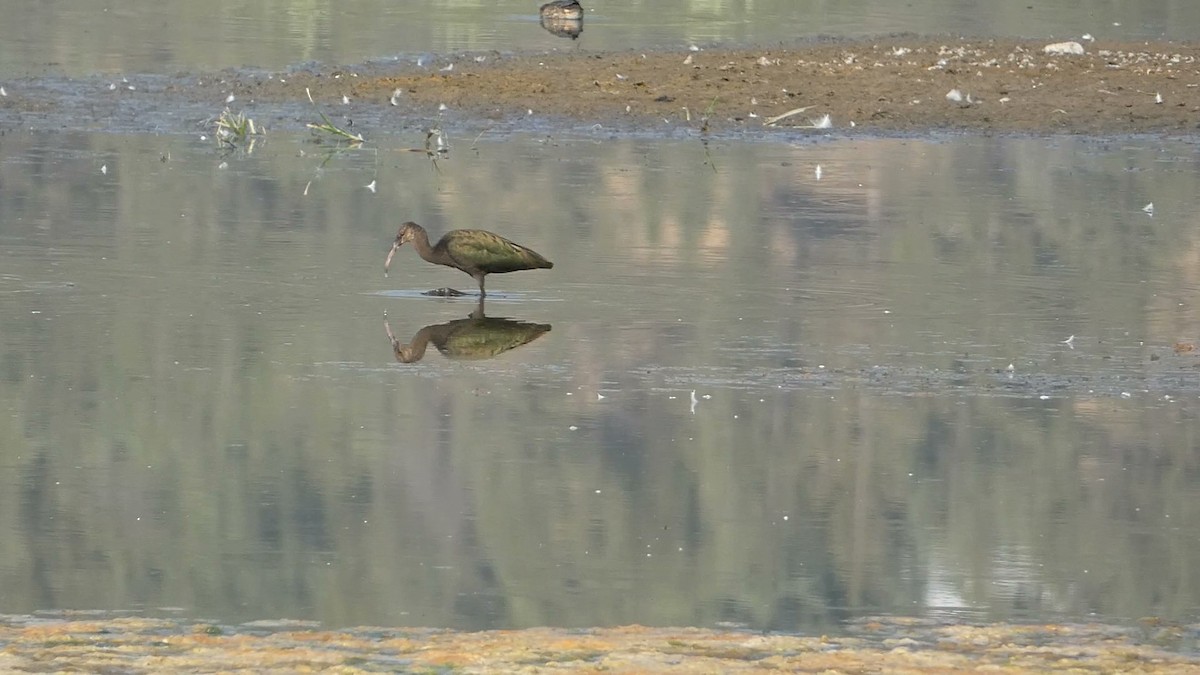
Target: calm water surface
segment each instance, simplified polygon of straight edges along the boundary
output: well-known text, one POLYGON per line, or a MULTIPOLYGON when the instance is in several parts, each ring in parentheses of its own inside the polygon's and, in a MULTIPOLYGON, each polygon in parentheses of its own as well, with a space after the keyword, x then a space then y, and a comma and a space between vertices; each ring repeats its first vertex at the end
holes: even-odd
POLYGON ((678 48, 694 44, 789 44, 819 36, 864 36, 898 32, 1074 39, 1090 33, 1101 47, 1106 40, 1195 39, 1200 29, 1200 4, 1191 0, 1055 2, 994 2, 986 0, 760 0, 588 1, 583 35, 574 43, 539 28, 536 9, 542 0, 365 0, 358 2, 243 2, 231 0, 145 2, 138 0, 30 2, 0 0, 5 20, 0 25, 0 78, 44 74, 72 75, 158 73, 247 67, 277 69, 308 61, 353 65, 366 60, 413 59, 424 53, 473 50, 618 49, 678 48))
POLYGON ((1063 139, 833 140, 792 144, 512 136, 459 142, 436 167, 404 138, 330 155, 303 136, 273 135, 251 154, 222 155, 196 137, 7 133, 0 140, 0 612, 75 609, 170 611, 227 622, 286 617, 343 625, 429 625, 461 628, 657 624, 833 631, 844 618, 881 613, 991 620, 1126 619, 1151 614, 1191 620, 1200 601, 1200 355, 1185 350, 1200 337, 1197 153, 1194 144, 1063 139), (424 298, 419 291, 472 281, 402 249, 385 279, 381 265, 398 223, 412 218, 433 230, 482 225, 538 249, 556 268, 490 277, 486 314, 514 322, 464 322, 476 300, 424 298), (399 340, 460 330, 412 364, 397 363, 385 333, 383 315, 399 340), (550 327, 523 346, 515 322, 550 327))

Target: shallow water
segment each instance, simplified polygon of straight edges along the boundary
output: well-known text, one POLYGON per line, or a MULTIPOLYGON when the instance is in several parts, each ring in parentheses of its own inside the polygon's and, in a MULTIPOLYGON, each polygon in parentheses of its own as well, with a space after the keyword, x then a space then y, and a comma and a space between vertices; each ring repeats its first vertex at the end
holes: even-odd
MULTIPOLYGON (((181 136, 10 133, 0 137, 0 379, 0 612, 76 609, 177 613, 225 622, 292 617, 329 625, 427 625, 459 628, 660 624, 831 631, 844 619, 879 613, 991 620, 1122 620, 1149 614, 1185 620, 1199 603, 1198 355, 1196 154, 1194 144, 1067 139, 831 140, 792 144, 522 136, 458 139, 438 164, 406 149, 421 139, 384 139, 376 147, 332 153, 305 137, 276 133, 250 153, 221 154, 208 142, 181 136), (550 328, 489 358, 431 346, 418 362, 397 363, 383 321, 403 343, 423 329, 465 320, 478 300, 423 297, 420 292, 445 285, 471 291, 470 278, 401 250, 385 279, 381 265, 398 223, 409 218, 432 229, 485 226, 546 254, 556 268, 489 277, 486 315, 550 328)), ((513 337, 512 324, 462 322, 478 351, 513 337)))
POLYGON ((179 0, 151 4, 134 0, 117 0, 99 4, 85 0, 67 0, 51 3, 4 2, 5 21, 0 26, 0 78, 50 74, 66 75, 172 73, 243 67, 277 69, 309 61, 352 65, 368 60, 430 60, 430 55, 468 50, 531 50, 562 49, 607 50, 670 48, 721 43, 770 45, 828 36, 863 36, 898 32, 1075 39, 1091 34, 1100 46, 1109 40, 1193 39, 1200 24, 1200 5, 1190 0, 1162 0, 1152 3, 1104 2, 989 2, 985 0, 911 0, 907 2, 798 0, 723 1, 699 0, 670 3, 668 12, 660 2, 589 3, 582 34, 577 42, 557 37, 539 27, 536 10, 540 0, 408 0, 399 3, 376 0, 352 3, 250 3, 215 0, 201 4, 179 0))

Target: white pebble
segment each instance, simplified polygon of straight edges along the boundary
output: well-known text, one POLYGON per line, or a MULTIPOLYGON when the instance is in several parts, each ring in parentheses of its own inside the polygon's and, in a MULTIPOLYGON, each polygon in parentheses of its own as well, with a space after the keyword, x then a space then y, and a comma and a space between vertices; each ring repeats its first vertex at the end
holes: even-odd
POLYGON ((1043 53, 1050 55, 1083 55, 1085 52, 1083 47, 1080 43, 1072 41, 1055 43, 1044 46, 1043 53))

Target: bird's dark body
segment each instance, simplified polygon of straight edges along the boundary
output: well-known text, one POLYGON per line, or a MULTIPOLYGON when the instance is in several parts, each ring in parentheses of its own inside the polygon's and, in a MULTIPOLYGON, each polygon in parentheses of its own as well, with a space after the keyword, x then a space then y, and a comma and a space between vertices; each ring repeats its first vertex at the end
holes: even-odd
POLYGON ((539 12, 543 18, 557 20, 580 20, 583 16, 583 8, 577 0, 553 0, 550 2, 546 3, 540 7, 539 12))
POLYGON ((485 295, 484 279, 487 274, 512 272, 531 269, 552 268, 554 264, 534 251, 491 232, 473 229, 452 230, 441 237, 435 245, 430 245, 427 232, 421 226, 411 222, 402 224, 385 262, 386 272, 395 253, 404 243, 411 241, 421 257, 426 261, 459 269, 476 279, 479 285, 481 297, 485 295))
POLYGON ((536 252, 493 233, 483 230, 463 229, 448 232, 432 247, 435 255, 445 254, 451 262, 442 263, 461 270, 473 276, 478 273, 506 273, 530 269, 545 268, 552 268, 553 264, 536 252))

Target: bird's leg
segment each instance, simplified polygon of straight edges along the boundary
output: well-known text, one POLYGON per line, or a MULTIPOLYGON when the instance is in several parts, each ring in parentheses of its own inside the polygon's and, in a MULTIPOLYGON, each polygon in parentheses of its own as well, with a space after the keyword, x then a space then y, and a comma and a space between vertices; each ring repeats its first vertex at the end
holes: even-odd
POLYGON ((486 297, 485 286, 484 282, 485 276, 483 275, 477 275, 476 278, 479 284, 480 292, 480 299, 486 297))

